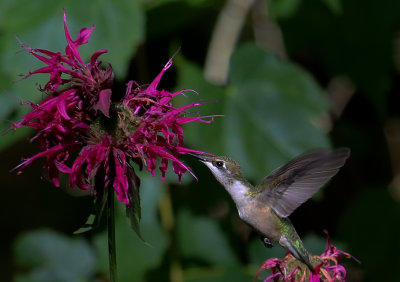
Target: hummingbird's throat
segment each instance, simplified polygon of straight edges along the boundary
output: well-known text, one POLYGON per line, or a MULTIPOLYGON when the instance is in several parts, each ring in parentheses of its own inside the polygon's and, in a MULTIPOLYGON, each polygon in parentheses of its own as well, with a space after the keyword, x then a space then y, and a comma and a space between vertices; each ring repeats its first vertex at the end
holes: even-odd
POLYGON ((230 185, 226 185, 225 188, 232 197, 236 204, 239 205, 244 201, 247 201, 248 199, 249 187, 248 188, 245 184, 238 180, 234 180, 230 185))

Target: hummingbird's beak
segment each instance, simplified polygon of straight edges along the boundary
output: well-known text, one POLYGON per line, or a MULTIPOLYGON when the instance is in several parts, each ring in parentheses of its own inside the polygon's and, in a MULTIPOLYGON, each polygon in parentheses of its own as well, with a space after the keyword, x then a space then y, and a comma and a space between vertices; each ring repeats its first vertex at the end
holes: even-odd
POLYGON ((188 153, 188 155, 190 155, 198 159, 203 162, 204 162, 208 161, 203 157, 200 155, 192 153, 188 153))

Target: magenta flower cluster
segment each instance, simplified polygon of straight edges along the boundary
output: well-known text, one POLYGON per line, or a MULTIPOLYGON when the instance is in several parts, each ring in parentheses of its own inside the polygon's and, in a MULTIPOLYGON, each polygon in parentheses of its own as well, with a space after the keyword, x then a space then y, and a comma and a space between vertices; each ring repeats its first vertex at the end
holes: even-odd
POLYGON ((344 282, 346 278, 346 270, 344 266, 340 264, 343 257, 351 258, 360 263, 356 258, 349 254, 336 248, 330 241, 330 237, 327 231, 323 231, 327 234, 327 243, 325 251, 319 256, 314 256, 310 259, 315 266, 313 273, 304 265, 295 259, 291 253, 287 252, 283 259, 273 258, 269 259, 262 264, 257 273, 256 279, 263 270, 270 270, 271 274, 263 281, 276 281, 293 282, 297 281, 304 282, 308 281, 312 282, 329 281, 339 281, 344 282))
POLYGON ((49 80, 41 90, 45 97, 39 104, 24 102, 33 109, 22 120, 13 124, 14 128, 25 126, 33 128, 37 133, 31 140, 39 143, 41 151, 26 160, 14 169, 20 170, 38 158, 45 158, 44 168, 48 170, 49 176, 55 186, 59 186, 59 172, 68 174, 71 187, 77 186, 82 189, 94 190, 95 184, 106 188, 111 187, 115 190, 118 200, 129 205, 127 171, 134 162, 154 174, 157 168, 156 159, 160 159, 160 170, 164 179, 170 161, 175 173, 181 178, 183 173, 191 170, 177 157, 182 154, 202 152, 185 147, 183 131, 181 125, 192 121, 211 122, 198 116, 187 116, 186 109, 200 105, 200 103, 195 103, 176 109, 171 102, 172 98, 184 92, 171 93, 165 90, 156 90, 164 73, 172 64, 172 59, 168 62, 157 77, 146 87, 142 87, 131 81, 127 84, 125 97, 120 101, 112 101, 112 86, 115 79, 111 65, 104 67, 99 57, 108 50, 99 50, 92 55, 88 63, 84 63, 78 51, 79 47, 88 42, 94 27, 81 29, 76 40, 72 40, 66 23, 66 16, 64 11, 64 26, 67 45, 64 53, 32 48, 24 46, 30 53, 47 65, 29 73, 26 77, 40 73, 50 74, 49 80))

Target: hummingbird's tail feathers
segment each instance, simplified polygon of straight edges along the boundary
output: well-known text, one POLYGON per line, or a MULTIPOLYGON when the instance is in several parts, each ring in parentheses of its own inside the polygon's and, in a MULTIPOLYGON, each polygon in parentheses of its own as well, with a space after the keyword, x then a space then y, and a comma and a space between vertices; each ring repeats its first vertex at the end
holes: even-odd
POLYGON ((314 273, 314 268, 310 260, 310 255, 303 245, 303 244, 299 237, 297 237, 295 241, 293 243, 284 235, 282 235, 279 241, 280 245, 287 249, 295 258, 305 264, 310 270, 310 271, 314 273))

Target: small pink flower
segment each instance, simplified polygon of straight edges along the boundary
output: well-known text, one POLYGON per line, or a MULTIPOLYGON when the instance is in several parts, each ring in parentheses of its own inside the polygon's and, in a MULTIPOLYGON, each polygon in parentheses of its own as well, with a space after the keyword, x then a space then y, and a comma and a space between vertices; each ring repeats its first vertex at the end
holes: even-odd
POLYGON ((319 256, 312 256, 312 262, 314 266, 314 272, 311 272, 308 267, 296 260, 291 253, 287 252, 283 259, 272 258, 267 260, 260 267, 257 272, 255 279, 256 280, 260 273, 264 270, 271 270, 271 275, 267 277, 264 281, 280 281, 291 282, 298 281, 303 282, 308 281, 312 282, 329 281, 345 281, 346 275, 346 270, 344 266, 340 264, 343 256, 354 259, 357 263, 361 262, 349 254, 338 249, 334 245, 330 243, 330 238, 328 232, 324 230, 327 235, 327 245, 325 251, 319 256))
POLYGON ((201 105, 201 103, 194 103, 176 109, 171 101, 175 96, 183 94, 182 91, 171 93, 165 90, 156 90, 164 73, 172 64, 172 58, 148 87, 141 87, 130 81, 127 85, 126 95, 122 101, 112 102, 112 87, 114 80, 114 75, 110 64, 104 70, 101 63, 97 58, 108 50, 99 50, 92 55, 89 63, 84 63, 78 51, 79 46, 87 43, 94 27, 81 29, 76 40, 72 40, 66 23, 66 17, 64 11, 64 26, 67 43, 65 54, 23 46, 32 54, 47 65, 28 74, 25 78, 38 73, 49 73, 50 79, 41 90, 46 96, 39 104, 27 103, 33 110, 13 125, 14 129, 24 126, 32 127, 38 133, 30 140, 40 143, 40 152, 24 161, 14 169, 20 170, 37 159, 42 157, 46 159, 44 168, 48 170, 51 179, 55 186, 59 186, 59 172, 69 174, 71 187, 77 186, 82 189, 88 189, 96 193, 95 187, 114 187, 118 200, 130 206, 128 194, 129 186, 127 175, 133 163, 146 168, 154 177, 157 157, 161 159, 160 170, 164 179, 170 161, 174 171, 180 179, 183 173, 191 170, 178 158, 182 153, 205 153, 185 147, 182 124, 198 121, 207 123, 212 121, 203 119, 199 116, 187 116, 186 109, 201 105))

